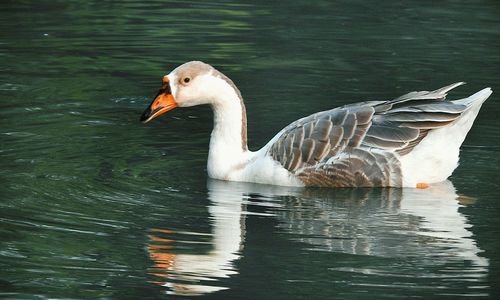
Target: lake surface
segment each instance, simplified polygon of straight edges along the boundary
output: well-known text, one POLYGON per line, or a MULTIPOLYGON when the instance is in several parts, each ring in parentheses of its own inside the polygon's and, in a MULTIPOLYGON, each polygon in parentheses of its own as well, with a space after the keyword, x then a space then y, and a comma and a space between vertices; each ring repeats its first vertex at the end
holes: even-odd
POLYGON ((49 1, 6 1, 0 2, 0 297, 6 299, 169 299, 173 298, 220 299, 331 299, 499 297, 500 280, 500 130, 498 119, 500 112, 500 3, 496 1, 299 1, 274 3, 270 1, 49 1), (138 119, 160 86, 160 78, 182 62, 200 59, 217 67, 237 83, 247 103, 250 148, 256 150, 291 121, 314 112, 357 101, 391 99, 413 90, 431 90, 460 80, 469 83, 450 94, 450 98, 461 98, 490 85, 495 93, 487 100, 461 151, 461 164, 450 180, 426 190, 400 189, 298 189, 208 180, 205 170, 212 119, 209 107, 178 109, 144 126, 138 119))

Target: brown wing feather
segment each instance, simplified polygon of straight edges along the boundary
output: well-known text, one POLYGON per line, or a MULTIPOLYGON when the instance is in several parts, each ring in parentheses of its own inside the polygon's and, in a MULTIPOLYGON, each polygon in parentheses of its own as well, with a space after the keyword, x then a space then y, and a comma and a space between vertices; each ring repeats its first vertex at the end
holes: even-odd
POLYGON ((306 185, 317 186, 401 186, 401 171, 398 157, 407 154, 424 139, 430 130, 444 126, 457 119, 467 109, 465 105, 444 101, 448 91, 464 83, 457 83, 431 92, 423 91, 409 93, 390 101, 371 101, 353 104, 315 114, 301 119, 291 124, 283 130, 280 136, 267 152, 285 168, 299 177, 306 185))
MULTIPOLYGON (((345 108, 340 108, 312 115, 306 118, 299 120, 292 124, 285 130, 277 141, 273 144, 269 150, 269 154, 277 161, 281 163, 287 170, 293 171, 323 162, 340 153, 347 147, 356 147, 360 145, 369 127, 369 121, 374 112, 373 107, 356 107, 352 109, 345 108), (301 159, 299 162, 291 162, 294 151, 299 151, 301 159), (362 123, 358 123, 358 118, 362 123)), ((296 153, 294 158, 299 157, 296 153)))

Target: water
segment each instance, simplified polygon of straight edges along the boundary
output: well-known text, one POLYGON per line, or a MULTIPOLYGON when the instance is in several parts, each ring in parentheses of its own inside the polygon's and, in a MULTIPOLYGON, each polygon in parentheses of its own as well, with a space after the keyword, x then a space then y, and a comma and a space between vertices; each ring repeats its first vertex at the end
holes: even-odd
POLYGON ((3 1, 0 5, 0 143, 0 196, 0 297, 7 299, 165 299, 175 297, 226 299, 317 299, 497 297, 500 278, 500 201, 499 167, 500 131, 497 124, 500 65, 500 5, 495 1, 405 1, 396 3, 357 1, 297 1, 282 4, 265 2, 128 1, 3 1), (237 83, 245 98, 248 112, 250 149, 257 149, 289 122, 311 113, 360 100, 393 98, 413 89, 434 89, 459 80, 469 82, 450 95, 459 98, 490 85, 496 93, 485 104, 461 152, 461 164, 449 181, 428 190, 388 189, 305 190, 215 181, 207 179, 205 167, 212 116, 207 106, 175 111, 144 126, 137 120, 159 86, 161 77, 179 64, 196 58, 217 66, 237 83))

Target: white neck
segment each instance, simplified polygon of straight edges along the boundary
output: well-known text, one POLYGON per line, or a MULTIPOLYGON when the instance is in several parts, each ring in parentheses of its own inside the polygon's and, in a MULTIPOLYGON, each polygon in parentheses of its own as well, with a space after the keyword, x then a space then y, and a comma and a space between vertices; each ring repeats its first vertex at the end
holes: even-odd
POLYGON ((244 105, 240 95, 236 88, 224 80, 223 84, 219 88, 218 96, 211 104, 214 116, 214 126, 211 135, 210 146, 207 166, 207 170, 210 177, 225 180, 227 180, 230 173, 242 167, 246 161, 248 151, 246 137, 246 117, 244 105))

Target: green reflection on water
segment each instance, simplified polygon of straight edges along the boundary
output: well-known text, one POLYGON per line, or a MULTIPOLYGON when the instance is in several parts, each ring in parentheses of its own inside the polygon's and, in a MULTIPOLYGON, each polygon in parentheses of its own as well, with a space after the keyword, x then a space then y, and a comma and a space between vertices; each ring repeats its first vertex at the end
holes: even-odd
MULTIPOLYGON (((425 229, 425 217, 380 209, 380 190, 364 198, 357 194, 305 197, 307 203, 296 198, 247 192, 241 200, 257 215, 246 216, 244 247, 228 268, 238 274, 215 279, 213 285, 229 289, 206 297, 250 298, 336 296, 355 298, 368 294, 378 297, 408 295, 429 298, 437 293, 469 295, 494 294, 498 279, 499 183, 497 179, 500 138, 496 117, 500 111, 496 96, 500 71, 500 8, 495 1, 413 1, 373 3, 362 1, 295 1, 291 3, 150 1, 146 3, 131 1, 5 1, 0 4, 0 106, 0 178, 1 296, 16 298, 162 298, 170 288, 151 284, 153 261, 147 249, 152 228, 166 228, 178 232, 175 254, 205 255, 214 249, 213 233, 217 219, 209 212, 215 203, 206 187, 205 162, 212 119, 207 107, 173 111, 168 118, 145 126, 137 122, 141 112, 159 87, 161 77, 182 62, 199 58, 217 66, 237 83, 246 99, 251 149, 260 147, 285 125, 304 115, 355 101, 392 98, 413 89, 432 89, 461 80, 470 83, 451 95, 457 98, 491 85, 495 93, 485 105, 462 150, 462 164, 451 179, 459 193, 478 200, 474 203, 458 207, 455 216, 466 223, 472 236, 458 238, 478 245, 478 259, 488 258, 487 275, 470 261, 448 252, 449 260, 437 259, 439 247, 410 230, 402 243, 420 244, 412 255, 388 258, 375 255, 357 255, 337 247, 327 251, 317 245, 328 245, 339 229, 330 234, 298 231, 297 226, 324 222, 355 227, 372 217, 385 229, 394 219, 415 227, 418 234, 425 229), (404 266, 397 275, 406 278, 396 286, 391 275, 398 266, 404 266), (455 278, 435 279, 444 274, 454 274, 455 278)), ((347 232, 348 241, 364 241, 377 234, 383 240, 392 236, 374 226, 372 234, 347 232)), ((456 250, 457 239, 439 239, 442 247, 456 250)))

